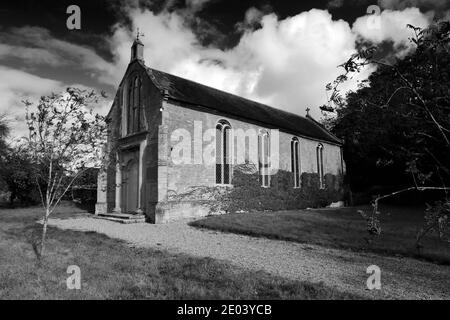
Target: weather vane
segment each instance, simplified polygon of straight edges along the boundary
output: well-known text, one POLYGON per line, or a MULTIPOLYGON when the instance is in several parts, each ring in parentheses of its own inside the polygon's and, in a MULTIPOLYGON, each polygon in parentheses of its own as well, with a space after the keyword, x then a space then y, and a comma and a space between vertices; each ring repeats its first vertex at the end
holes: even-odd
POLYGON ((145 36, 142 32, 141 34, 138 27, 137 29, 136 40, 139 40, 140 35, 141 36, 145 36))

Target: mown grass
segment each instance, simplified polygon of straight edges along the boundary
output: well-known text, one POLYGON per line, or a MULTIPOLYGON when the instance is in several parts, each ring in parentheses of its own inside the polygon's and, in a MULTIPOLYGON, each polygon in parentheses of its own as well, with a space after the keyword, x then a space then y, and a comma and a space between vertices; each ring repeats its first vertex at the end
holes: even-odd
MULTIPOLYGON (((65 231, 54 228, 49 229, 46 255, 39 266, 33 248, 39 238, 41 226, 35 222, 39 215, 40 208, 22 208, 13 210, 0 209, 0 299, 358 299, 355 295, 337 291, 322 284, 290 281, 272 276, 263 272, 250 272, 239 269, 226 263, 207 258, 197 258, 184 255, 175 255, 162 251, 129 247, 126 243, 92 232, 65 231), (81 290, 68 290, 66 285, 67 269, 71 265, 78 265, 81 270, 81 290)), ((54 215, 59 218, 73 216, 76 209, 68 205, 54 215)))
POLYGON ((302 243, 315 244, 327 247, 361 251, 367 251, 389 255, 400 255, 418 258, 444 264, 450 264, 450 243, 439 240, 436 234, 426 237, 423 242, 424 247, 419 254, 415 245, 415 239, 417 232, 423 223, 424 209, 419 207, 405 207, 387 206, 381 207, 381 221, 382 233, 376 240, 369 245, 365 239, 368 235, 366 228, 366 222, 356 211, 361 209, 369 213, 371 209, 368 205, 364 207, 315 210, 282 211, 276 212, 262 212, 213 216, 191 222, 192 226, 227 232, 292 241, 302 243))

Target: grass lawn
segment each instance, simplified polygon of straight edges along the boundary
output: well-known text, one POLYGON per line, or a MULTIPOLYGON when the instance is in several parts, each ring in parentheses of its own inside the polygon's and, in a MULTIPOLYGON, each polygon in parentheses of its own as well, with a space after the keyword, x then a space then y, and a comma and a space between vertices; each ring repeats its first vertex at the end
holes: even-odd
POLYGON ((365 220, 357 212, 358 208, 370 213, 371 207, 367 207, 312 210, 288 211, 233 214, 214 216, 191 222, 190 225, 203 228, 267 238, 280 239, 335 248, 363 251, 370 251, 383 254, 392 255, 397 254, 429 260, 444 264, 450 264, 450 243, 439 241, 436 235, 427 238, 423 241, 424 247, 419 257, 415 245, 415 236, 423 222, 423 208, 412 208, 389 206, 381 207, 381 220, 382 234, 370 247, 364 239, 367 235, 365 220))
MULTIPOLYGON (((336 291, 321 284, 289 281, 271 276, 266 273, 245 271, 225 263, 206 258, 196 258, 183 255, 176 255, 157 250, 132 248, 125 243, 96 233, 65 231, 54 228, 49 229, 45 258, 39 267, 36 263, 36 257, 32 246, 39 238, 41 225, 36 224, 40 208, 22 208, 20 209, 0 209, 0 299, 195 299, 358 299, 358 296, 336 291), (71 265, 78 265, 81 270, 81 290, 68 290, 66 286, 67 268, 71 265)), ((86 215, 86 213, 74 213, 75 207, 65 206, 53 216, 58 218, 79 215, 86 215)))

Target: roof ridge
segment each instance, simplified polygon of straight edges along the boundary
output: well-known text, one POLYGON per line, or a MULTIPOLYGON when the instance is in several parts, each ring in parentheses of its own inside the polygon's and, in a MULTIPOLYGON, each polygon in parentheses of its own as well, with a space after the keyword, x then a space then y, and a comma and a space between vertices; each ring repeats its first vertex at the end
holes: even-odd
POLYGON ((274 109, 278 111, 286 114, 291 115, 305 119, 307 119, 307 117, 302 116, 298 114, 288 111, 274 107, 263 103, 252 100, 248 98, 243 97, 236 94, 232 93, 203 84, 199 82, 184 78, 167 72, 152 68, 148 67, 145 67, 151 71, 156 71, 162 73, 164 73, 177 78, 182 79, 182 80, 191 82, 197 85, 203 86, 210 89, 223 93, 237 97, 237 98, 249 101, 271 109, 274 109))
POLYGON ((307 116, 306 119, 308 119, 312 121, 316 124, 326 133, 330 135, 341 142, 342 144, 342 139, 341 139, 334 134, 330 131, 321 123, 315 119, 311 116, 307 116))
POLYGON ((337 144, 342 144, 342 140, 338 138, 330 132, 315 120, 287 111, 283 110, 230 93, 207 85, 146 66, 142 64, 154 85, 162 92, 166 90, 171 99, 205 107, 227 114, 237 116, 262 123, 271 126, 279 128, 300 136, 304 136, 319 140, 331 142, 337 144))

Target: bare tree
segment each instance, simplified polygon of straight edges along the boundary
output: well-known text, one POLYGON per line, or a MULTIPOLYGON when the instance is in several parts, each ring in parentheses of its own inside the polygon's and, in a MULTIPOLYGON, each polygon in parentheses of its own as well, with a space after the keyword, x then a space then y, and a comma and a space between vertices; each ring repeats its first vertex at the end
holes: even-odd
POLYGON ((45 243, 47 231, 48 219, 77 178, 90 168, 101 166, 105 160, 103 150, 106 137, 106 128, 104 117, 94 113, 89 107, 93 104, 98 103, 100 96, 93 91, 88 91, 75 88, 67 88, 66 92, 59 94, 53 94, 41 97, 35 108, 30 101, 24 101, 27 110, 26 119, 29 131, 28 141, 29 145, 29 151, 34 164, 34 177, 44 211, 41 243, 38 253, 40 259, 44 255, 45 243))

